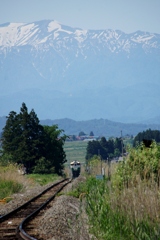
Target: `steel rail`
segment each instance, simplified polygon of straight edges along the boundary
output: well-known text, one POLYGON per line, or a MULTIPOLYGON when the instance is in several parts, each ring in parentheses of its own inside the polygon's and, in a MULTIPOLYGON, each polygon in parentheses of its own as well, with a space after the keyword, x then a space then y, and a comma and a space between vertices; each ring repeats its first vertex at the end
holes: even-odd
POLYGON ((14 214, 18 211, 25 207, 33 201, 40 197, 42 195, 49 190, 55 186, 61 183, 62 182, 66 181, 68 179, 64 179, 60 181, 56 183, 55 183, 48 188, 43 191, 39 194, 32 198, 31 199, 20 206, 12 211, 4 215, 0 216, 0 223, 4 221, 6 219, 14 214))
POLYGON ((8 238, 5 237, 5 239, 29 239, 35 240, 36 239, 30 236, 25 232, 23 228, 29 223, 30 219, 34 217, 38 214, 40 210, 45 208, 50 201, 54 199, 57 194, 58 193, 69 183, 73 180, 71 179, 67 178, 53 184, 49 187, 22 205, 10 212, 2 216, 0 216, 0 228, 1 232, 3 231, 3 227, 5 230, 5 235, 2 234, 0 238, 1 239, 7 234, 8 238), (7 221, 10 219, 14 219, 13 224, 13 225, 8 226, 7 221), (10 234, 14 229, 14 234, 12 234, 16 237, 10 238, 12 237, 9 238, 10 234), (17 221, 20 217, 21 218, 19 222, 17 221), (31 213, 32 209, 33 207, 33 213, 32 211, 31 213), (52 191, 53 188, 53 192, 49 192, 52 191), (5 225, 6 227, 5 229, 4 227, 5 225), (60 185, 59 187, 57 186, 60 185), (28 215, 27 213, 28 210, 28 215))
POLYGON ((27 222, 29 222, 31 218, 35 217, 40 211, 41 210, 45 208, 49 202, 53 200, 58 193, 69 183, 73 180, 70 180, 67 182, 57 190, 55 194, 48 199, 47 200, 44 204, 43 204, 37 209, 23 220, 18 227, 17 232, 17 236, 21 236, 23 238, 21 239, 30 240, 37 240, 37 239, 27 234, 23 228, 24 228, 25 224, 27 224, 27 222))

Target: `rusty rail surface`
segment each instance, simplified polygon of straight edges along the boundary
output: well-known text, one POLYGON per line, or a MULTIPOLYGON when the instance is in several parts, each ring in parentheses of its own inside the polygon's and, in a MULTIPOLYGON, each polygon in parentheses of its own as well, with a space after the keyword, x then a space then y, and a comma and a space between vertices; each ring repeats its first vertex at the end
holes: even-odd
POLYGON ((30 240, 34 240, 38 239, 36 237, 35 226, 33 226, 29 225, 29 221, 35 217, 36 219, 36 215, 45 207, 46 207, 49 202, 54 199, 58 192, 60 192, 67 184, 71 182, 71 179, 65 179, 63 180, 58 182, 54 184, 24 204, 12 211, 5 215, 0 217, 0 240, 16 240, 21 239, 30 240))

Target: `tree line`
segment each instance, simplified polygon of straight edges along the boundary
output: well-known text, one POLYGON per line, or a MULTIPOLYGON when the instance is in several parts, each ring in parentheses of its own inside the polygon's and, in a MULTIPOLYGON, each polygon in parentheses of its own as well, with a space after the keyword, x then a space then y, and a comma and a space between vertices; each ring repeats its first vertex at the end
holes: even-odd
POLYGON ((100 155, 103 160, 106 160, 114 157, 118 157, 120 156, 122 152, 122 147, 124 152, 124 147, 121 138, 116 138, 115 140, 111 139, 107 141, 105 137, 103 137, 99 140, 101 141, 97 140, 89 141, 87 145, 86 158, 87 161, 95 155, 100 155))
POLYGON ((56 173, 62 175, 65 161, 66 163, 66 155, 64 151, 63 146, 65 142, 67 136, 65 135, 63 130, 58 129, 57 125, 48 126, 44 126, 40 125, 38 117, 33 109, 29 112, 25 103, 22 103, 22 107, 20 109, 20 113, 17 114, 15 111, 11 111, 7 117, 6 125, 3 129, 2 136, 2 151, 0 159, 1 162, 11 161, 11 162, 23 165, 26 167, 28 173, 56 173))
POLYGON ((135 146, 140 144, 140 143, 148 140, 149 141, 155 140, 158 144, 160 141, 160 131, 158 130, 154 130, 148 129, 148 130, 138 133, 134 139, 133 143, 133 147, 135 147, 135 146))

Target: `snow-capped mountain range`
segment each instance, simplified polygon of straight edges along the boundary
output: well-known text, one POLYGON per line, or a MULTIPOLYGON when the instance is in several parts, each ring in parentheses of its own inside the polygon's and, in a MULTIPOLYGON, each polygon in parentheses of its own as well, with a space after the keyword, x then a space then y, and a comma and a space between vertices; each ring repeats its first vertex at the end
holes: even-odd
POLYGON ((130 53, 131 48, 135 48, 138 43, 147 54, 151 49, 156 48, 154 49, 160 48, 160 44, 158 41, 160 38, 159 34, 155 34, 147 32, 141 32, 139 31, 132 34, 126 34, 120 31, 108 30, 87 30, 77 29, 62 25, 56 21, 40 21, 27 24, 25 23, 8 23, 0 25, 0 42, 1 50, 6 48, 23 46, 28 45, 32 46, 36 48, 41 48, 43 44, 58 50, 61 47, 69 47, 70 50, 74 44, 77 48, 82 49, 81 54, 86 46, 87 48, 87 43, 89 43, 97 49, 101 50, 101 45, 112 52, 117 53, 123 51, 130 53))
POLYGON ((55 21, 47 20, 28 23, 7 23, 0 25, 0 103, 0 116, 7 115, 12 110, 19 111, 22 102, 25 102, 29 109, 33 108, 40 119, 44 119, 48 118, 52 119, 68 117, 77 120, 83 120, 97 118, 105 118, 116 121, 129 122, 136 122, 151 118, 160 115, 160 34, 139 31, 129 34, 127 34, 119 30, 104 29, 100 30, 87 30, 66 26, 55 21))

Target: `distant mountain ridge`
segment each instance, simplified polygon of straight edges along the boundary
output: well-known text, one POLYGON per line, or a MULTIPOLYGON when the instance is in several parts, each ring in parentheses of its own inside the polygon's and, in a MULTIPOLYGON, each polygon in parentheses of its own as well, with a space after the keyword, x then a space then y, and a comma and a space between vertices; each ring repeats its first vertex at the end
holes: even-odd
POLYGON ((15 47, 28 45, 40 48, 41 50, 44 45, 49 48, 50 46, 57 50, 61 47, 65 48, 69 46, 71 50, 75 46, 82 50, 82 51, 77 54, 82 55, 86 51, 85 44, 87 44, 89 40, 92 41, 92 46, 87 46, 92 48, 96 47, 98 51, 100 48, 98 47, 103 47, 105 51, 109 51, 118 53, 123 51, 127 53, 128 55, 138 47, 142 49, 145 53, 149 53, 155 49, 160 48, 159 38, 160 39, 159 34, 139 31, 135 32, 131 34, 126 34, 119 30, 103 29, 105 30, 86 30, 78 28, 74 28, 60 24, 56 21, 45 20, 29 23, 8 23, 0 25, 0 36, 1 34, 0 43, 1 49, 3 49, 15 47), (60 41, 63 40, 63 42, 60 41))
POLYGON ((0 115, 7 115, 9 111, 13 110, 18 111, 23 101, 30 108, 34 108, 40 119, 45 118, 55 119, 68 118, 78 120, 83 120, 103 118, 121 122, 136 122, 151 118, 160 115, 160 96, 159 92, 160 88, 160 34, 138 31, 131 34, 126 34, 122 31, 109 29, 101 30, 86 30, 78 28, 72 28, 51 20, 44 20, 30 23, 7 23, 0 26, 0 83, 1 87, 0 96, 0 115))
POLYGON ((99 136, 112 137, 110 136, 116 137, 120 137, 121 135, 121 130, 123 134, 123 136, 128 135, 132 136, 131 135, 135 136, 140 132, 142 132, 150 128, 150 129, 155 130, 160 130, 160 124, 141 124, 125 123, 115 122, 105 119, 95 119, 84 121, 75 121, 71 119, 59 119, 55 120, 41 120, 41 124, 44 125, 48 125, 50 126, 54 124, 57 124, 59 128, 64 130, 66 134, 71 135, 77 135, 82 131, 88 134, 92 131, 94 132, 94 135, 99 136))
MULTIPOLYGON (((44 120, 40 120, 40 124, 43 125, 49 125, 47 126, 58 125, 58 129, 63 129, 65 134, 68 135, 77 135, 82 131, 86 133, 86 134, 90 134, 92 130, 95 136, 99 136, 112 137, 110 136, 116 137, 120 137, 121 135, 121 130, 123 134, 123 136, 128 135, 126 134, 135 136, 140 132, 142 132, 150 128, 150 129, 155 130, 160 130, 160 123, 158 124, 135 124, 131 123, 125 124, 127 123, 114 122, 107 119, 95 119, 84 121, 76 121, 72 119, 69 119, 66 118, 62 119, 57 119, 53 120, 49 119, 44 120)), ((4 117, 0 117, 0 132, 2 132, 2 128, 5 126, 6 118, 4 117)))

